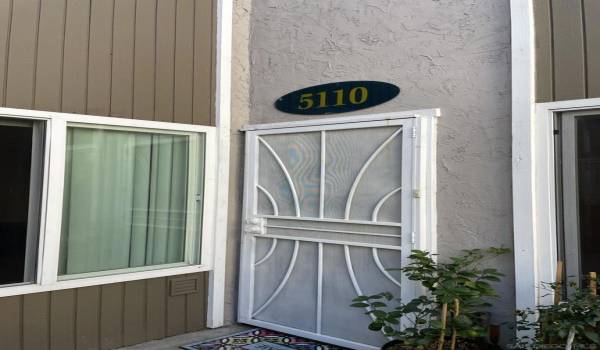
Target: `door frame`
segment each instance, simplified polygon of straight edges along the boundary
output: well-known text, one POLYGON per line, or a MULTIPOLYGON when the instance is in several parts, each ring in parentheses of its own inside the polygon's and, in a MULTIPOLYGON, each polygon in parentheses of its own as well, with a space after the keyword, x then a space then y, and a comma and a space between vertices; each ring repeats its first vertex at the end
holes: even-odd
MULTIPOLYGON (((413 184, 411 189, 412 225, 410 237, 412 248, 437 253, 436 234, 436 129, 437 119, 440 115, 440 109, 426 109, 410 111, 333 118, 254 125, 248 125, 242 129, 246 134, 244 177, 244 191, 241 236, 242 246, 240 254, 240 271, 246 270, 245 264, 254 258, 248 247, 250 239, 245 232, 246 218, 252 217, 253 200, 254 196, 248 195, 255 186, 256 172, 258 168, 248 160, 255 159, 257 150, 254 139, 262 135, 301 132, 320 131, 325 125, 328 130, 367 127, 372 125, 383 126, 394 124, 393 120, 412 119, 412 130, 409 130, 413 139, 412 160, 412 180, 413 184)), ((248 291, 239 291, 238 321, 280 331, 356 349, 376 349, 365 345, 324 335, 316 337, 314 333, 257 320, 251 318, 252 311, 245 308, 253 303, 249 300, 251 294, 248 291)), ((413 284, 408 288, 402 287, 403 298, 423 293, 420 286, 413 284)), ((241 273, 239 279, 240 290, 247 286, 253 287, 251 273, 241 273)), ((402 259, 404 264, 410 252, 402 251, 402 259)), ((409 280, 403 278, 403 282, 409 280)))

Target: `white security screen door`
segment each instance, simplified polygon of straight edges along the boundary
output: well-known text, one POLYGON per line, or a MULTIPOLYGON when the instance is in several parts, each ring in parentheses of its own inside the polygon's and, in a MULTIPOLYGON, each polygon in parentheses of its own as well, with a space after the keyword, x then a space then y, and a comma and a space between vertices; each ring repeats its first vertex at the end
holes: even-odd
POLYGON ((372 294, 388 291, 406 301, 419 294, 419 289, 398 272, 386 269, 401 267, 412 249, 435 249, 432 237, 434 202, 433 190, 435 183, 431 169, 434 157, 435 121, 436 109, 418 113, 403 113, 397 116, 379 115, 255 126, 247 129, 246 146, 245 190, 241 265, 239 317, 242 322, 357 349, 376 349, 387 340, 383 334, 368 330, 367 326, 372 320, 363 310, 349 306, 357 295, 372 294))

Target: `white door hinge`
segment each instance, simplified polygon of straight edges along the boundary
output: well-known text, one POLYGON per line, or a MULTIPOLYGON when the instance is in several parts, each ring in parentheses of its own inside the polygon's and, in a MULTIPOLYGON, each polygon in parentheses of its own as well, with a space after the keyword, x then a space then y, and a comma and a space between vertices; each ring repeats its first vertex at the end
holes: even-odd
POLYGON ((413 198, 421 198, 421 193, 420 189, 414 189, 413 192, 413 198))
POLYGON ((412 127, 411 136, 412 138, 416 138, 417 134, 417 130, 416 126, 414 126, 412 127))
POLYGON ((417 232, 413 231, 411 233, 411 247, 414 249, 416 246, 416 233, 417 232))

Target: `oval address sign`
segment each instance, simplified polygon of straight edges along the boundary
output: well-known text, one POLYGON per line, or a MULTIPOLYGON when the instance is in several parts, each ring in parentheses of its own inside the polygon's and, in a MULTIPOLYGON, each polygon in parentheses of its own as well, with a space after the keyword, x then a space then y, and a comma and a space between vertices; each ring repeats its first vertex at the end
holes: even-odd
POLYGON ((350 112, 375 106, 386 102, 397 96, 400 92, 400 88, 392 84, 378 81, 348 81, 344 82, 330 83, 304 88, 287 94, 278 99, 275 103, 275 107, 279 110, 287 113, 309 115, 317 115, 350 112))

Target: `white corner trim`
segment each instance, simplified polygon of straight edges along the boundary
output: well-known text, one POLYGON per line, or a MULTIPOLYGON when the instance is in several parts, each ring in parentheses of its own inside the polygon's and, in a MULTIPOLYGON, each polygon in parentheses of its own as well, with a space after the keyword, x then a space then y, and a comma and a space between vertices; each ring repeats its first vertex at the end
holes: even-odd
POLYGON ((230 136, 231 96, 231 70, 233 10, 232 0, 219 0, 217 12, 217 50, 216 73, 216 124, 218 132, 218 163, 216 169, 217 192, 215 206, 214 261, 214 268, 209 274, 208 302, 207 313, 207 327, 212 328, 221 327, 224 323, 226 252, 229 184, 230 136))
POLYGON ((418 243, 419 249, 425 250, 433 254, 438 254, 437 247, 437 125, 438 119, 434 116, 424 116, 416 119, 418 134, 417 139, 420 143, 416 146, 418 150, 418 184, 415 189, 419 191, 420 197, 417 203, 419 213, 417 227, 421 233, 419 236, 420 242, 418 243))
POLYGON ((534 129, 535 77, 533 4, 532 0, 511 0, 510 6, 511 20, 511 38, 512 48, 511 52, 512 72, 512 165, 513 197, 514 246, 515 268, 516 308, 521 309, 535 306, 538 300, 537 275, 536 222, 535 218, 536 208, 534 148, 534 129))

